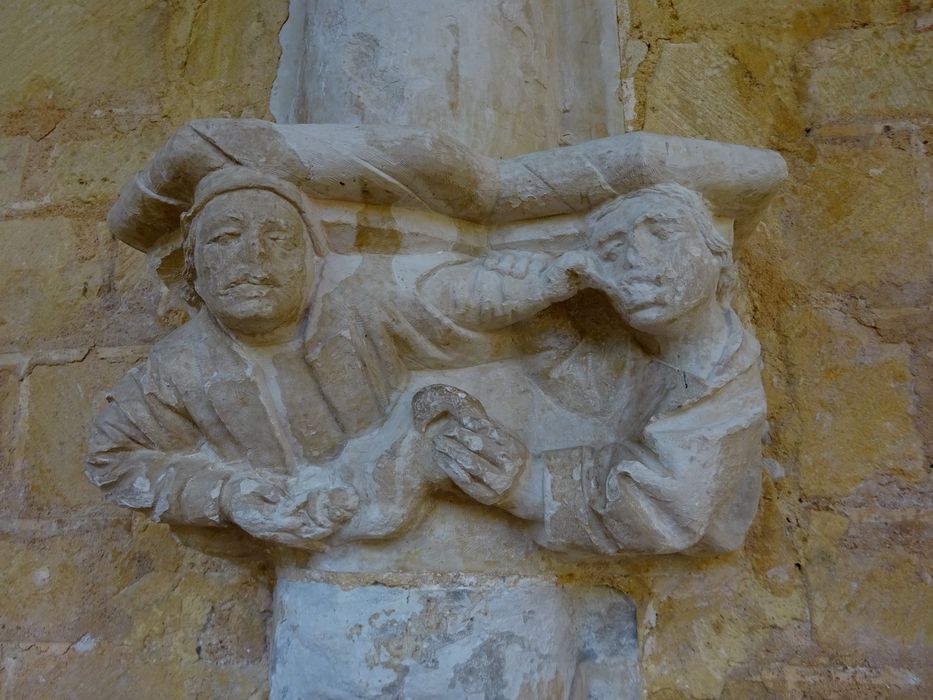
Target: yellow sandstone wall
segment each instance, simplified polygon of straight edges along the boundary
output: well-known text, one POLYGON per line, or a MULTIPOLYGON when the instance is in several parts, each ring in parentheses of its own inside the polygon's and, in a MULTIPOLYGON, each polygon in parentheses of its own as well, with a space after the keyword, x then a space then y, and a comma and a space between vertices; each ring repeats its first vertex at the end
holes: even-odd
POLYGON ((105 390, 146 353, 150 343, 178 324, 177 312, 160 307, 158 288, 146 271, 144 257, 111 240, 103 220, 120 186, 147 161, 172 130, 191 117, 217 115, 265 117, 278 56, 278 32, 288 13, 285 0, 50 0, 0 2, 0 354, 0 696, 1 700, 68 699, 236 699, 265 697, 267 685, 266 623, 272 607, 268 574, 260 565, 228 562, 176 544, 168 530, 106 504, 80 473, 85 439, 105 390))
MULTIPOLYGON (((791 177, 764 222, 737 251, 747 286, 742 311, 753 318, 763 345, 771 424, 765 496, 744 552, 710 560, 635 561, 613 582, 638 601, 646 688, 649 698, 926 697, 933 695, 931 524, 933 453, 933 233, 933 169, 929 155, 933 118, 933 10, 920 0, 633 0, 620 6, 620 34, 635 128, 775 148, 787 158, 791 177)), ((103 219, 119 188, 174 128, 190 118, 217 115, 265 117, 287 0, 46 0, 0 3, 0 589, 0 698, 262 698, 266 690, 270 574, 261 564, 215 558, 177 544, 166 528, 105 505, 80 472, 85 439, 103 392, 182 318, 162 300, 141 256, 110 240, 103 219)), ((598 567, 581 567, 579 578, 605 579, 598 567)))

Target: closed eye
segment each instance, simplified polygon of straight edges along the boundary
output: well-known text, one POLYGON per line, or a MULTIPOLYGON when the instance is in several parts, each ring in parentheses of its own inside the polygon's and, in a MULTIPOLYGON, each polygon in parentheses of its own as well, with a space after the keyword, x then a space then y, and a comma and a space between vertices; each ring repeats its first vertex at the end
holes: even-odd
POLYGON ((209 243, 228 243, 240 238, 241 234, 239 230, 233 229, 223 230, 213 233, 208 240, 209 243))
POLYGON ((624 241, 617 241, 603 247, 601 256, 603 260, 610 262, 616 261, 622 253, 625 246, 624 241))
POLYGON ((270 242, 283 245, 296 246, 298 243, 298 239, 292 232, 275 230, 264 234, 264 237, 270 242))

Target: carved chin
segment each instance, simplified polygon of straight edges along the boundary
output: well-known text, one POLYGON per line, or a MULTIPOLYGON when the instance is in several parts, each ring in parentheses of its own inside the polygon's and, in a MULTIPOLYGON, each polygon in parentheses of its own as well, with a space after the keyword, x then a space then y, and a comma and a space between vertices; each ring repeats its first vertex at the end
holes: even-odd
POLYGON ((668 305, 661 303, 639 307, 628 312, 627 317, 629 324, 633 327, 640 330, 650 330, 667 324, 675 318, 671 308, 668 305))
POLYGON ((235 324, 240 330, 262 332, 275 327, 297 315, 291 304, 285 304, 280 301, 267 296, 261 297, 249 296, 238 298, 232 298, 228 296, 222 304, 212 307, 208 307, 219 320, 228 324, 235 324))

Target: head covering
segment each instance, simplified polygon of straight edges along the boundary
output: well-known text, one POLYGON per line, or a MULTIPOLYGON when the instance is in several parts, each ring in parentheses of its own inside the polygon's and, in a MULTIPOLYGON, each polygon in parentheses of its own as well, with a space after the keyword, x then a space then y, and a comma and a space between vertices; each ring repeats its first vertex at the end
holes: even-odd
POLYGON ((182 236, 187 237, 190 226, 208 203, 213 199, 223 194, 244 190, 263 190, 271 192, 290 203, 298 212, 304 224, 315 253, 319 257, 324 257, 328 251, 326 242, 318 227, 310 218, 310 203, 302 192, 292 183, 275 176, 240 166, 229 166, 213 171, 201 179, 196 188, 191 207, 181 215, 182 236))

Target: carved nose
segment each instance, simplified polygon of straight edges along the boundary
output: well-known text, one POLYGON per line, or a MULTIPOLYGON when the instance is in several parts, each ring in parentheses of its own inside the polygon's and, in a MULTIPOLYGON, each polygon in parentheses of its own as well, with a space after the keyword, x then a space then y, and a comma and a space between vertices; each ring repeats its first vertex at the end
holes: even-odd
POLYGON ((250 231, 243 237, 242 253, 247 259, 261 262, 267 260, 267 252, 260 235, 256 232, 250 231))

